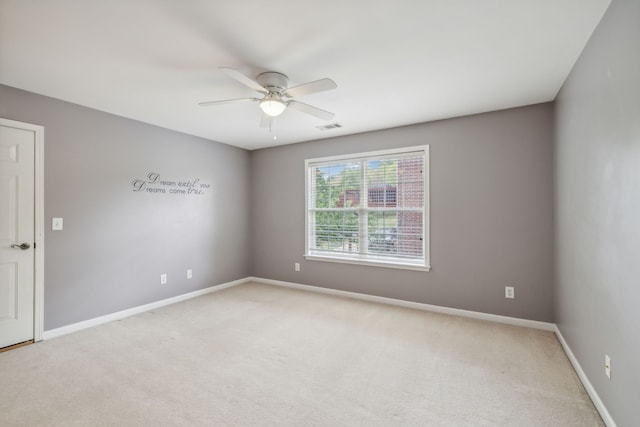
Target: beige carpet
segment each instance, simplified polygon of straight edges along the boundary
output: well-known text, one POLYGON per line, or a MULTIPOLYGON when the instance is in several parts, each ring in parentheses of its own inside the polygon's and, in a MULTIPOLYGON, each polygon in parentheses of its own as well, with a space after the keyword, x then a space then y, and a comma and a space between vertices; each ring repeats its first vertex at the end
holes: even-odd
POLYGON ((258 284, 245 284, 171 306, 4 353, 0 353, 0 426, 396 426, 599 426, 603 424, 552 332, 509 326, 258 284))

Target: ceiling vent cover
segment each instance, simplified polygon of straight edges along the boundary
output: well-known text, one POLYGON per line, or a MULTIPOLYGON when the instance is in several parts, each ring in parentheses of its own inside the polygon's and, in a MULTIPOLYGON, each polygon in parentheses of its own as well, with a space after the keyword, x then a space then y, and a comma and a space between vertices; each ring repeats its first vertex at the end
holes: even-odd
POLYGON ((321 126, 317 126, 317 130, 318 129, 322 131, 334 129, 343 127, 341 124, 337 123, 334 123, 330 124, 321 126))

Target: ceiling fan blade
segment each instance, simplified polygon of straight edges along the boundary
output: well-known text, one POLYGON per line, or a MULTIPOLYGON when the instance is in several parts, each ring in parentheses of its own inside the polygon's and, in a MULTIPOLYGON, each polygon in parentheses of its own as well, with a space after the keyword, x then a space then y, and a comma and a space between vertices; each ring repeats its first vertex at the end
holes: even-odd
POLYGON ((303 84, 289 88, 285 92, 285 96, 293 98, 319 92, 335 89, 337 88, 337 84, 333 80, 326 78, 303 84))
POLYGON ((199 106, 204 106, 219 105, 233 103, 250 101, 255 102, 261 100, 258 98, 239 98, 237 99, 231 99, 214 101, 202 102, 198 103, 199 106))
POLYGON ((252 79, 246 76, 237 70, 232 68, 224 67, 220 67, 219 69, 227 73, 229 76, 243 84, 261 93, 268 93, 268 91, 261 85, 252 79))
POLYGON ((335 116, 334 113, 306 104, 297 101, 291 100, 287 102, 287 106, 297 110, 314 116, 324 120, 331 120, 335 116))

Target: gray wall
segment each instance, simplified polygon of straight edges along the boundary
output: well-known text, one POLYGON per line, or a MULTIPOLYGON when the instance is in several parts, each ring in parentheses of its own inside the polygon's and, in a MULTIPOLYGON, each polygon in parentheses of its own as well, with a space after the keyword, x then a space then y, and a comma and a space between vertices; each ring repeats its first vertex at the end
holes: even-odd
POLYGON ((620 427, 638 425, 640 396, 640 141, 640 3, 636 0, 614 0, 561 90, 556 104, 556 245, 557 251, 556 320, 561 331, 608 410, 620 427), (609 381, 604 373, 604 354, 612 357, 612 377, 609 381))
POLYGON ((251 272, 249 240, 249 152, 231 147, 0 85, 0 117, 41 125, 45 126, 45 324, 47 330, 248 276, 251 272), (203 195, 154 194, 132 191, 132 180, 145 178, 149 172, 159 173, 164 180, 200 180, 211 185, 203 195), (64 231, 50 231, 52 217, 64 217, 64 231), (160 285, 160 273, 168 274, 168 284, 160 285), (193 279, 186 280, 186 268, 193 269, 193 279))
POLYGON ((387 130, 259 150, 251 152, 251 168, 253 263, 254 276, 497 314, 544 321, 553 321, 553 216, 552 104, 542 104, 533 106, 387 130), (304 260, 304 159, 422 144, 430 144, 431 186, 431 272, 422 272, 304 260), (506 285, 515 285, 516 300, 506 300, 503 293, 506 285), (294 262, 301 262, 301 272, 294 272, 294 262))

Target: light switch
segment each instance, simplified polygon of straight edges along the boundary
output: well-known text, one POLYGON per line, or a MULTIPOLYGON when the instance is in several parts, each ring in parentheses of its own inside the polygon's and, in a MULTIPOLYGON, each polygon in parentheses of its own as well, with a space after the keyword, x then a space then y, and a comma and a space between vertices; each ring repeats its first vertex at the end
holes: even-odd
POLYGON ((56 231, 63 230, 63 218, 52 218, 52 230, 56 231))

